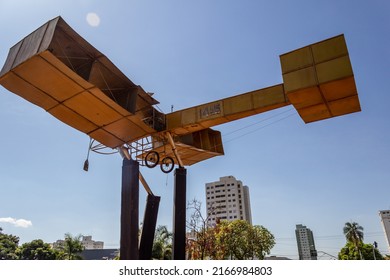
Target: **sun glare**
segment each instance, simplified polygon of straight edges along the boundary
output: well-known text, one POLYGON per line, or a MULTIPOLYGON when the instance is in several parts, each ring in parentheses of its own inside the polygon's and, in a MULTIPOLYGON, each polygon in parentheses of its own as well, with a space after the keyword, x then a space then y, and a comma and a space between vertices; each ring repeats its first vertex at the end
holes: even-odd
POLYGON ((86 19, 89 25, 93 27, 95 27, 99 26, 100 22, 100 17, 95 13, 92 12, 87 14, 86 19))

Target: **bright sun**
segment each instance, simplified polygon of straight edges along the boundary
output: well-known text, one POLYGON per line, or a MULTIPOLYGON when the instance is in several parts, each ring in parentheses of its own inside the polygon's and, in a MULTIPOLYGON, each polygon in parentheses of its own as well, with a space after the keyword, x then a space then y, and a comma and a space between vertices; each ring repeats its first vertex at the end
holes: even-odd
POLYGON ((99 26, 100 22, 100 17, 95 13, 91 12, 87 14, 86 19, 89 25, 93 27, 95 27, 99 26))

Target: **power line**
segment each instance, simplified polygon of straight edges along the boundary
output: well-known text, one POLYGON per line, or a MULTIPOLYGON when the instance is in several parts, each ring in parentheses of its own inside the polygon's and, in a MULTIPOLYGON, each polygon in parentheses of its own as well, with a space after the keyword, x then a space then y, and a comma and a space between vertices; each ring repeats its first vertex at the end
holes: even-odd
MULTIPOLYGON (((251 134, 267 127, 274 124, 286 119, 294 115, 296 115, 295 111, 294 113, 288 115, 275 121, 269 123, 265 125, 253 130, 246 133, 244 133, 238 136, 224 141, 225 143, 233 141, 245 136, 251 134)), ((234 133, 243 129, 260 123, 270 119, 274 117, 270 117, 270 118, 265 119, 258 122, 254 124, 250 125, 249 125, 246 127, 240 128, 236 130, 229 133, 227 134, 231 134, 234 133)))
MULTIPOLYGON (((329 235, 319 236, 315 235, 314 238, 316 240, 329 240, 336 239, 345 238, 345 236, 341 234, 337 235, 329 235)), ((366 232, 368 233, 364 233, 364 237, 369 237, 382 236, 383 234, 383 232, 366 232)), ((279 237, 281 238, 276 237, 277 240, 296 240, 296 238, 294 237, 279 237)))
POLYGON ((263 119, 260 120, 254 123, 247 125, 235 130, 229 132, 224 134, 224 136, 226 136, 234 133, 241 130, 254 126, 258 124, 266 121, 276 117, 284 114, 293 110, 293 108, 291 108, 287 110, 273 115, 267 118, 263 119))

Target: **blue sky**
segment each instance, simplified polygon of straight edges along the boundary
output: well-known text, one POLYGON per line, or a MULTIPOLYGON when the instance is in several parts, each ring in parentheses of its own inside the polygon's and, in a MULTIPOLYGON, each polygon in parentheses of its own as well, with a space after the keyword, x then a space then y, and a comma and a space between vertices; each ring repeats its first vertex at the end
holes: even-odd
MULTIPOLYGON (((390 2, 384 0, 360 1, 339 0, 335 1, 248 1, 173 1, 43 1, 0 0, 0 65, 4 63, 10 47, 50 19, 61 15, 70 26, 111 60, 134 82, 155 95, 163 112, 168 113, 172 104, 175 110, 282 83, 279 55, 312 43, 343 33, 347 42, 361 104, 362 112, 305 125, 291 106, 216 127, 223 134, 225 155, 188 167, 188 200, 195 198, 205 203, 204 184, 231 174, 250 187, 253 222, 265 226, 275 235, 277 243, 271 253, 297 259, 297 249, 294 230, 297 223, 313 229, 317 250, 335 255, 346 242, 341 230, 345 222, 356 221, 365 228, 365 243, 378 242, 381 252, 389 254, 378 214, 379 210, 390 209, 390 117, 388 88, 390 57, 390 2), (92 11, 100 17, 99 26, 91 26, 85 18, 92 11)), ((18 235, 23 243, 39 238, 49 243, 62 238, 65 233, 92 235, 94 239, 104 241, 107 248, 119 247, 121 158, 117 155, 106 156, 90 154, 90 172, 83 172, 82 168, 90 138, 59 121, 41 109, 0 87, 0 225, 6 233, 18 235), (20 228, 17 219, 24 219, 20 228)), ((158 224, 172 226, 173 175, 143 167, 141 171, 156 195, 162 196, 158 224)), ((142 219, 146 192, 141 190, 140 209, 142 219)))

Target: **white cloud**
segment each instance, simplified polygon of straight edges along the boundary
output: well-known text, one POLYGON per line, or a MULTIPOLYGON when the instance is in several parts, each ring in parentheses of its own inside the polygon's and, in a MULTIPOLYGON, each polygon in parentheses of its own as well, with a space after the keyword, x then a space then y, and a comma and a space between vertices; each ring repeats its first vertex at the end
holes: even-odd
POLYGON ((8 223, 12 224, 16 227, 21 227, 26 228, 32 226, 32 222, 28 220, 22 219, 17 219, 9 217, 5 218, 0 218, 0 223, 8 223))

